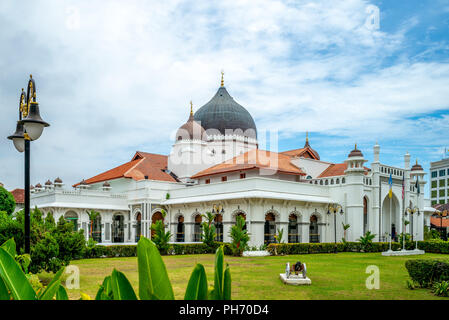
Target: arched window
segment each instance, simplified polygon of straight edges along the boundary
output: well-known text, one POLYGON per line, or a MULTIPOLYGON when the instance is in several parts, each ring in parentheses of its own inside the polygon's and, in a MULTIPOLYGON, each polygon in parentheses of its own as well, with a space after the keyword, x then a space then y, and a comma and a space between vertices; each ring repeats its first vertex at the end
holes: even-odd
POLYGON ((67 222, 71 222, 73 225, 73 229, 74 231, 78 231, 78 215, 76 212, 72 211, 68 211, 64 216, 64 218, 67 222))
POLYGON ((309 233, 309 242, 312 243, 319 243, 320 241, 320 237, 318 223, 318 219, 316 215, 312 215, 310 218, 309 233))
POLYGON ((136 214, 136 221, 135 238, 135 242, 137 242, 139 241, 141 236, 142 236, 142 222, 141 224, 142 216, 140 212, 136 214))
POLYGON ((202 237, 202 228, 201 230, 202 216, 199 214, 198 213, 195 217, 194 222, 194 228, 193 241, 196 242, 200 242, 202 237))
POLYGON ((216 231, 216 236, 215 241, 222 242, 223 242, 223 221, 222 223, 223 218, 221 214, 216 214, 214 219, 214 223, 216 231))
POLYGON ((296 214, 290 214, 289 218, 288 233, 288 242, 291 243, 297 243, 299 242, 298 227, 298 219, 296 214))
POLYGON ((185 240, 185 234, 184 217, 181 215, 180 215, 177 220, 176 238, 176 242, 184 242, 185 240))
POLYGON ((329 183, 329 181, 327 180, 325 180, 325 185, 328 185, 329 183))
POLYGON ((340 179, 338 177, 336 180, 336 184, 340 184, 340 179))
POLYGON ((97 242, 100 243, 102 242, 101 235, 101 215, 99 214, 93 222, 92 224, 92 221, 89 221, 89 225, 92 239, 97 242))
POLYGON ((342 178, 342 184, 345 184, 345 178, 342 178))
POLYGON ((265 218, 264 235, 264 243, 268 245, 268 244, 276 242, 274 237, 276 233, 275 226, 275 215, 271 212, 267 214, 266 214, 265 218))
POLYGON ((244 212, 239 212, 236 216, 236 218, 237 220, 237 216, 241 216, 245 221, 245 226, 244 224, 243 230, 247 230, 246 215, 244 212))
POLYGON ((333 185, 334 183, 334 179, 331 179, 331 180, 330 184, 333 185))
POLYGON ((366 197, 364 197, 363 200, 363 234, 365 235, 368 230, 368 201, 366 197))
POLYGON ((115 243, 123 243, 124 241, 124 216, 121 214, 117 214, 113 216, 112 227, 112 241, 115 243))
MULTIPOLYGON (((162 220, 160 221, 164 222, 164 220, 163 216, 161 212, 155 212, 152 216, 152 224, 156 224, 157 221, 162 220)), ((155 232, 152 228, 151 230, 151 238, 155 237, 154 236, 155 232)))

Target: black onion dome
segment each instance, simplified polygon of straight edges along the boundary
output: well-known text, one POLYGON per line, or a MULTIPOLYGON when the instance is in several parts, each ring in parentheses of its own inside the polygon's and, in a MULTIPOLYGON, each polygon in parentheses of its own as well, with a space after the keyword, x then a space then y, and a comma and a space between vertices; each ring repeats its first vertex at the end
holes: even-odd
POLYGON ((257 131, 255 123, 250 113, 242 106, 235 101, 228 93, 224 86, 221 86, 218 90, 214 97, 194 114, 194 120, 200 123, 203 128, 209 133, 214 129, 219 131, 223 135, 230 133, 225 130, 233 130, 240 129, 245 136, 257 139, 257 131))

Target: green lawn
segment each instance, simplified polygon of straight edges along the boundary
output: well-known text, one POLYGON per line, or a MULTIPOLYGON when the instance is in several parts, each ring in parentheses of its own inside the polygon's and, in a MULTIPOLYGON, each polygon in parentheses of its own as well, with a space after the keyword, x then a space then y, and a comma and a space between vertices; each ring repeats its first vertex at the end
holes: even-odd
MULTIPOLYGON (((393 257, 384 257, 379 253, 339 253, 337 254, 319 254, 241 258, 225 256, 225 262, 230 264, 232 279, 232 299, 239 299, 370 299, 394 299, 398 300, 407 299, 448 299, 435 296, 428 289, 407 290, 405 283, 408 275, 405 265, 406 260, 416 258, 446 258, 446 255, 430 254, 423 256, 393 257), (312 286, 291 286, 282 284, 278 274, 284 272, 286 262, 294 263, 298 260, 307 264, 308 275, 312 282, 312 286), (368 276, 365 271, 368 265, 375 265, 379 267, 380 273, 380 289, 369 290, 365 286, 365 281, 368 276)), ((110 274, 114 268, 124 272, 137 292, 138 288, 137 258, 106 258, 102 259, 75 260, 71 263, 80 268, 80 290, 68 290, 71 299, 78 299, 80 291, 89 294, 93 299, 100 284, 105 276, 110 274)), ((213 284, 214 255, 187 255, 183 256, 163 256, 175 294, 176 299, 182 299, 191 273, 195 264, 200 263, 205 266, 209 284, 213 284)))

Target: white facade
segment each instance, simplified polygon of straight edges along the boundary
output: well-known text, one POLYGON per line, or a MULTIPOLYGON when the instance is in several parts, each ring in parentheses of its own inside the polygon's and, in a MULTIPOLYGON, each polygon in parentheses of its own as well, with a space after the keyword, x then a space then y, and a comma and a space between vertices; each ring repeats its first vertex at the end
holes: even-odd
POLYGON ((150 225, 159 217, 163 208, 167 213, 164 222, 173 235, 172 241, 189 242, 198 241, 200 215, 210 211, 218 212, 221 216, 217 225, 222 234, 217 240, 229 242, 229 232, 238 214, 243 214, 246 220, 251 246, 257 246, 273 241, 276 230, 283 228, 286 242, 340 242, 344 235, 342 223, 351 225, 346 232, 346 241, 355 241, 369 230, 376 235, 375 241, 388 241, 393 229, 396 236, 403 231, 403 217, 406 207, 420 209, 415 214, 404 217, 411 222, 405 230, 419 240, 423 239, 423 224, 431 225, 428 216, 432 211, 424 198, 424 171, 410 169, 410 155, 405 155, 403 169, 380 163, 380 145, 374 145, 374 158, 368 170, 360 150, 353 150, 340 166, 346 165, 345 169, 337 174, 322 175, 334 164, 316 159, 298 156, 291 156, 291 165, 305 174, 301 175, 287 174, 281 171, 268 175, 257 167, 211 174, 191 179, 197 173, 258 147, 257 140, 240 136, 216 135, 198 139, 185 139, 176 141, 167 160, 167 172, 176 176, 178 182, 160 181, 156 179, 122 177, 108 180, 110 186, 104 187, 104 180, 80 186, 73 190, 67 190, 62 187, 51 187, 32 193, 31 206, 37 206, 45 213, 52 212, 56 220, 61 216, 76 220, 78 228, 83 228, 87 239, 90 230, 87 210, 97 210, 102 216, 96 227, 97 240, 102 243, 135 243, 140 235, 151 237, 150 225), (336 214, 328 212, 329 205, 340 205, 341 209, 336 214), (391 200, 388 195, 390 173, 393 181, 391 200), (420 195, 415 188, 415 178, 419 176, 420 195), (402 184, 404 178, 404 199, 402 195, 402 184), (361 154, 350 156, 356 151, 361 154))

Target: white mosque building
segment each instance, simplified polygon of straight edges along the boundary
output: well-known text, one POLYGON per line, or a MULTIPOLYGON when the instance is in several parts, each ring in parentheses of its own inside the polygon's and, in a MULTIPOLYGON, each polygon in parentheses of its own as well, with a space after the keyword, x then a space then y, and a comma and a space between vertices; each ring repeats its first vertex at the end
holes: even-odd
POLYGON ((172 242, 200 242, 202 215, 208 212, 214 212, 218 241, 230 242, 229 231, 239 215, 245 218, 251 247, 273 242, 277 230, 284 229, 284 242, 340 242, 346 233, 346 241, 355 241, 368 231, 377 235, 375 241, 389 241, 390 234, 397 236, 404 228, 404 219, 410 222, 405 231, 414 235, 415 239, 423 240, 423 225, 430 225, 430 216, 433 211, 428 200, 424 198, 425 172, 417 162, 411 167, 409 154, 404 154, 404 168, 394 167, 380 162, 380 145, 373 145, 374 157, 368 169, 362 152, 355 147, 341 163, 333 163, 321 160, 318 152, 312 148, 307 137, 303 147, 278 153, 259 149, 256 125, 250 113, 230 96, 222 83, 215 96, 195 113, 191 112, 187 122, 179 128, 169 156, 137 151, 129 162, 85 180, 66 190, 60 178, 32 187, 31 206, 37 206, 45 213, 52 212, 56 220, 62 216, 75 223, 75 228, 84 230, 87 239, 89 235, 90 223, 87 211, 94 210, 101 214, 92 225, 94 240, 104 244, 133 244, 142 236, 151 237, 150 225, 157 220, 163 219, 167 229, 172 232, 172 242), (392 179, 392 198, 388 196, 390 175, 392 179), (344 233, 342 223, 351 225, 344 233), (420 187, 419 195, 416 186, 416 178, 420 187), (162 209, 167 213, 163 218, 162 209))

